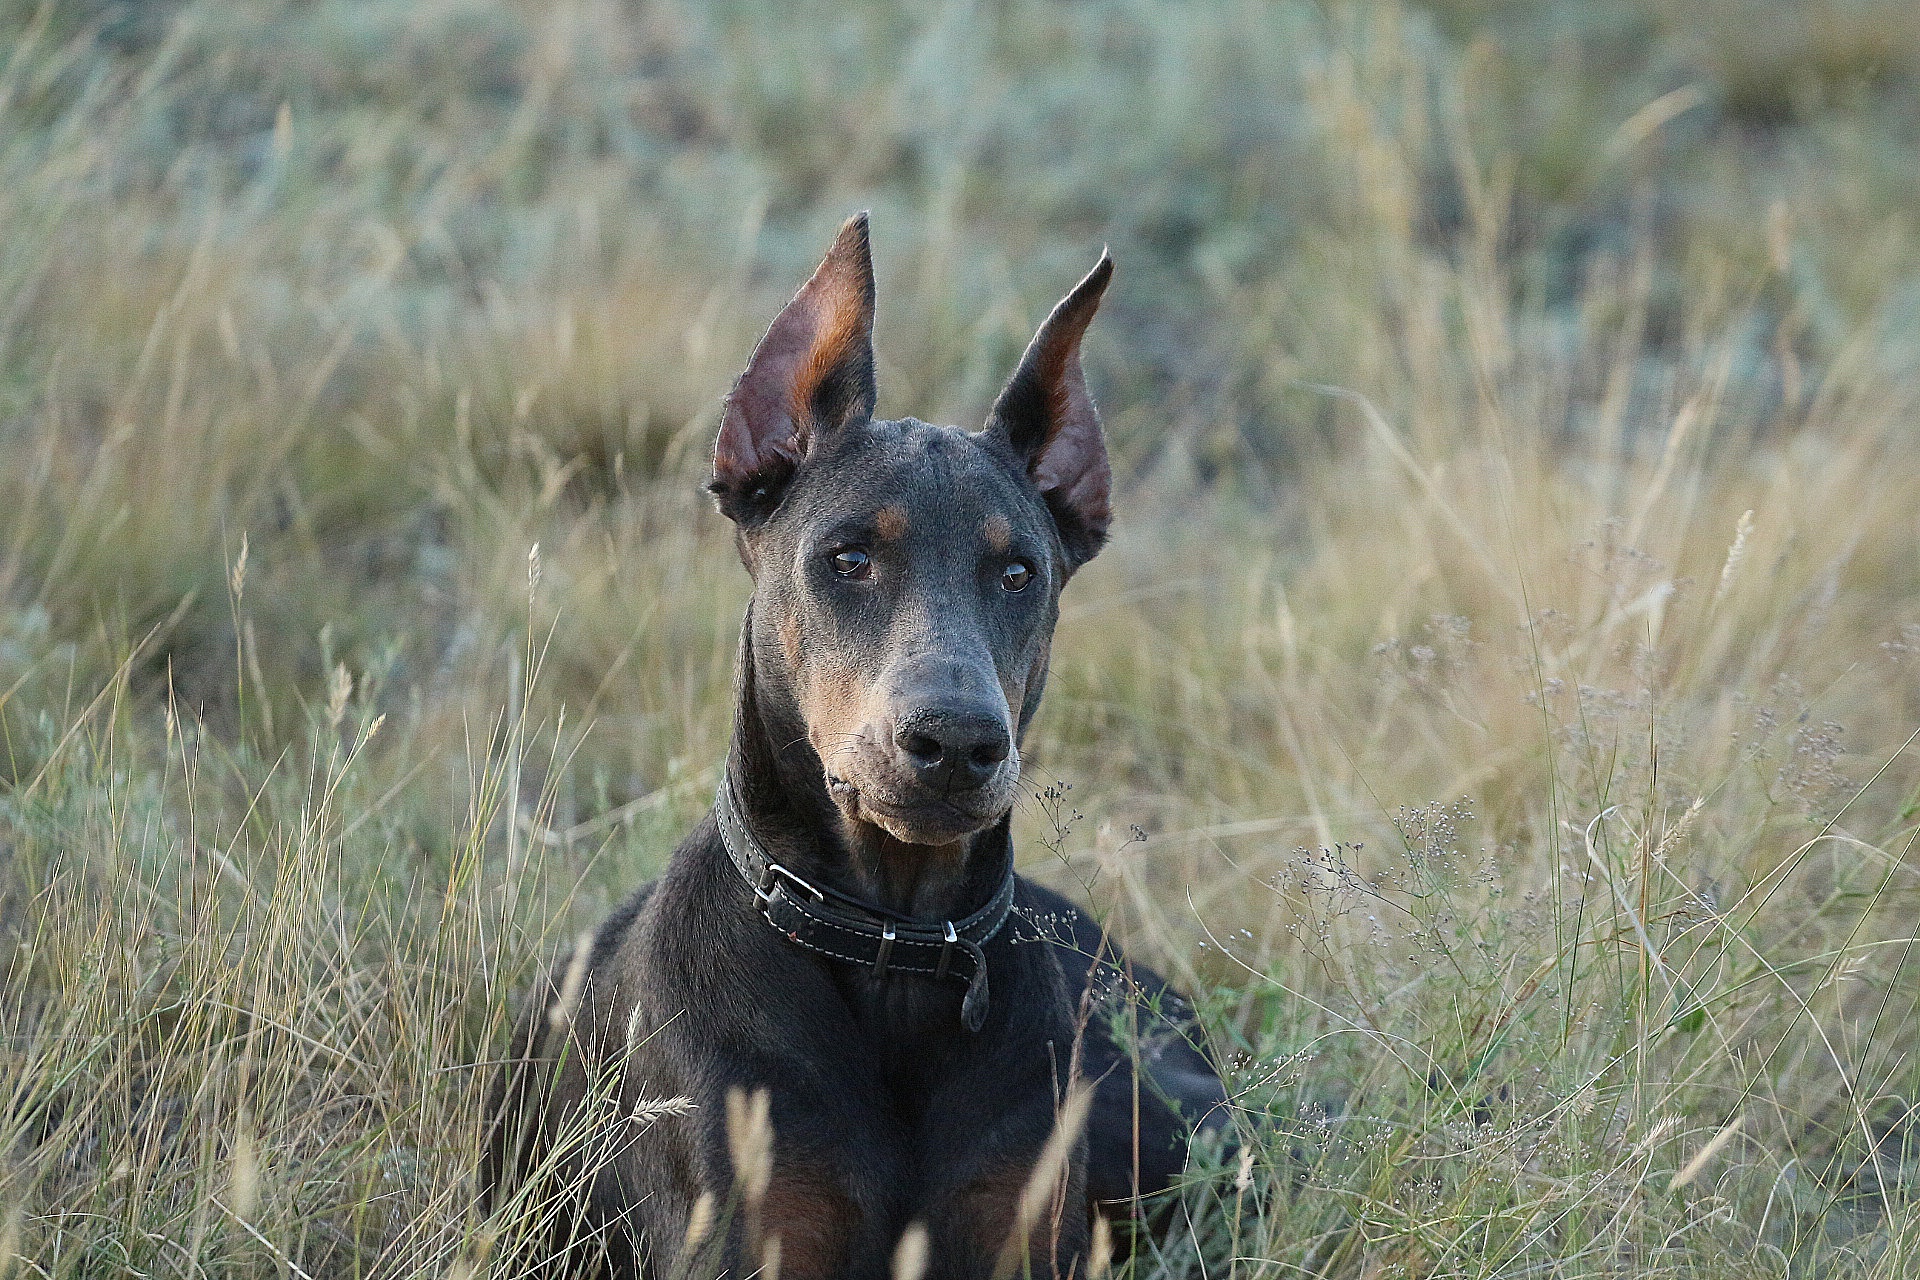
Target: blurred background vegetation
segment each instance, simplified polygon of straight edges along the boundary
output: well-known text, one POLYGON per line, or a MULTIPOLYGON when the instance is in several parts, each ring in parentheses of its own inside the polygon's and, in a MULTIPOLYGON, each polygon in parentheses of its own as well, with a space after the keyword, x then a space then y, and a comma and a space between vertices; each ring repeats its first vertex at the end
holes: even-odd
POLYGON ((1185 1235, 1142 1261, 1140 1274, 1555 1275, 1902 1275, 1919 1266, 1914 829, 1920 708, 1920 20, 1901 0, 1445 0, 1425 5, 1025 0, 902 3, 430 0, 0 0, 0 1158, 0 1241, 44 1274, 375 1273, 509 1264, 464 1203, 476 1078, 532 965, 651 871, 704 806, 727 735, 735 627, 749 585, 698 486, 722 395, 757 335, 852 210, 874 211, 881 411, 974 425, 1047 306, 1110 244, 1121 271, 1086 353, 1121 475, 1119 539, 1069 593, 1032 781, 1075 786, 1022 811, 1037 875, 1084 885, 1139 946, 1203 994, 1217 1050, 1237 1064, 1254 1168, 1196 1173, 1185 1235))

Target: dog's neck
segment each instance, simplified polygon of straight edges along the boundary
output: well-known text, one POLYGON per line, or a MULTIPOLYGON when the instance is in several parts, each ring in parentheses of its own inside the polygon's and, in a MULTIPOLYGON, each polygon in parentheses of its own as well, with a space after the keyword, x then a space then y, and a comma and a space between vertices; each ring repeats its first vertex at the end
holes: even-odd
POLYGON ((934 921, 965 916, 993 895, 1009 857, 1009 816, 972 835, 940 846, 908 844, 873 824, 846 816, 828 794, 823 766, 796 714, 782 711, 783 698, 768 695, 786 674, 756 669, 750 617, 743 627, 734 728, 727 763, 744 817, 767 850, 802 877, 903 915, 934 921))

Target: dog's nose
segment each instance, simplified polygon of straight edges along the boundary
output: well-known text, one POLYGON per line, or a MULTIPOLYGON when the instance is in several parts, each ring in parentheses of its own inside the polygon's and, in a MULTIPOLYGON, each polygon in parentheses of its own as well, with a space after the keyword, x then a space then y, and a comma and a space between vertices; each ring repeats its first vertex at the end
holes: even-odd
POLYGON ((980 711, 933 710, 914 713, 896 723, 893 740, 922 783, 948 791, 973 789, 986 783, 1011 753, 1011 735, 1001 718, 980 711))

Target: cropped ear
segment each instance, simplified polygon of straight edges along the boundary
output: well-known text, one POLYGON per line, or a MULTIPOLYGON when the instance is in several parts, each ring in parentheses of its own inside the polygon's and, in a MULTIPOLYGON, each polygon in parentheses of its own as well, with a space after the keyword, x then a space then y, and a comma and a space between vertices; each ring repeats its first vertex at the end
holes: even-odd
POLYGON ((816 441, 835 430, 870 419, 876 401, 872 331, 875 291, 865 212, 846 221, 816 272, 772 322, 727 397, 715 446, 710 490, 723 513, 743 527, 770 515, 788 478, 816 441))
POLYGON ((1099 417, 1086 385, 1080 358, 1081 340, 1111 279, 1114 263, 1105 251, 1096 266, 1054 309, 1040 327, 1009 382, 998 397, 988 418, 987 432, 1000 434, 1023 462, 1053 514, 1074 569, 1093 557, 1106 539, 1111 516, 1111 473, 1099 417))

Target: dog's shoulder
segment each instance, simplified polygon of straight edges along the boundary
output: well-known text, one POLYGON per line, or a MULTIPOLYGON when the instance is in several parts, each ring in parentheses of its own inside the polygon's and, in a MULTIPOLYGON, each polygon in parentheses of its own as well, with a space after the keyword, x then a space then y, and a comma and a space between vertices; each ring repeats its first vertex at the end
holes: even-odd
POLYGON ((611 974, 649 964, 648 954, 659 946, 654 935, 678 933, 702 923, 716 894, 711 868, 720 842, 713 815, 709 812, 680 842, 657 877, 638 886, 595 930, 587 963, 596 974, 611 974))
POLYGON ((594 932, 587 966, 594 972, 603 972, 612 961, 633 928, 636 921, 654 895, 659 884, 657 879, 644 882, 601 922, 594 932))
POLYGON ((614 996, 618 1018, 637 1017, 637 1024, 662 1029, 676 1023, 672 1036, 696 1034, 683 1024, 685 1010, 698 1009, 702 1040, 755 1034, 774 1011, 801 1017, 828 992, 827 979, 753 909, 751 894, 728 858, 713 813, 709 813, 682 839, 659 876, 636 891, 605 921, 593 938, 588 967, 603 990, 614 996))

